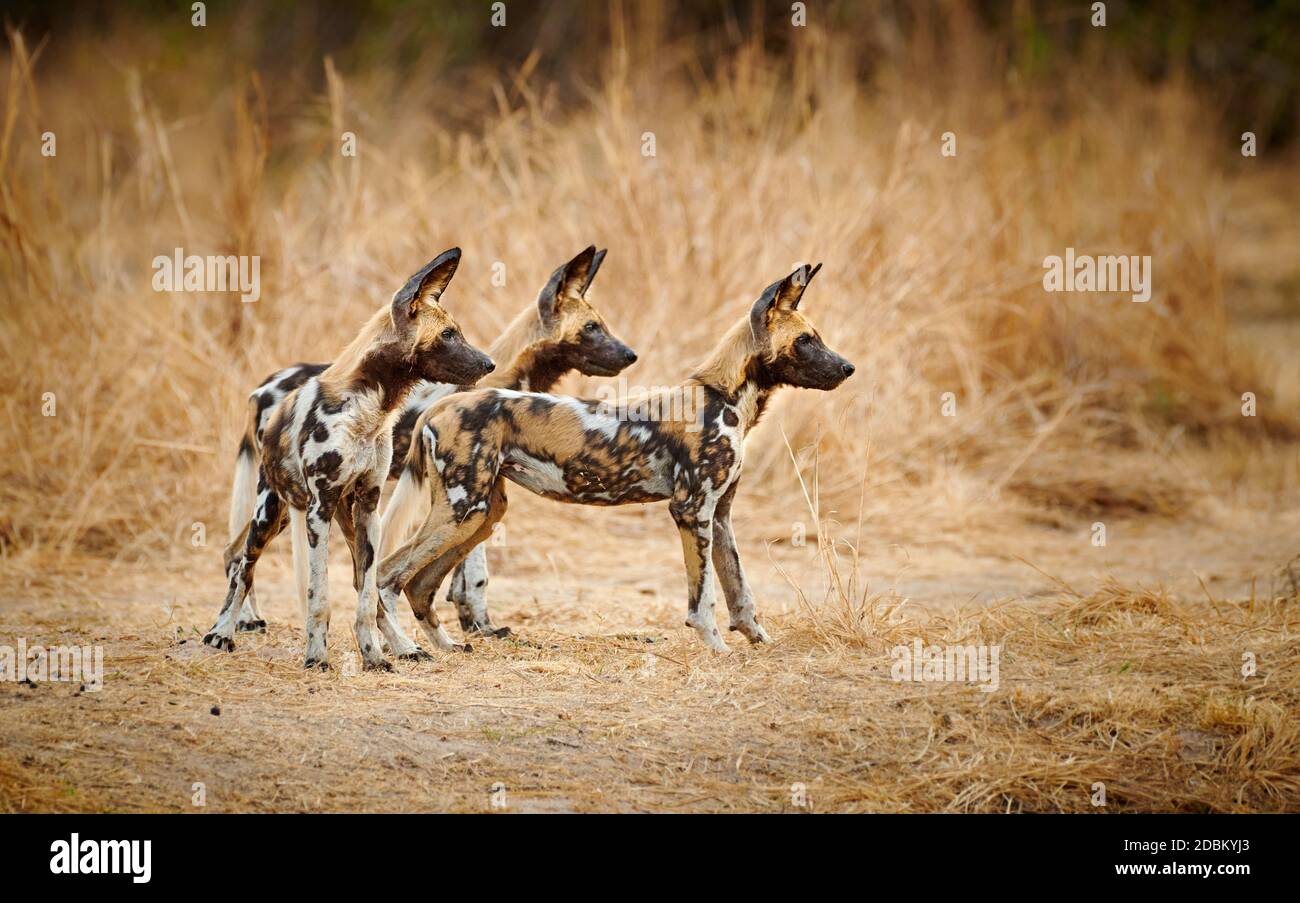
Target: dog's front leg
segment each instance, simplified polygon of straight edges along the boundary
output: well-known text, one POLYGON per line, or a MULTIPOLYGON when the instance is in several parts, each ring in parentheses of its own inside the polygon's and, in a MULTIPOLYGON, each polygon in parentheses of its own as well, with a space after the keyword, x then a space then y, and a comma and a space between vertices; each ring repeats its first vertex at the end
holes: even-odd
POLYGON ((716 625, 714 613, 714 579, 712 559, 712 543, 713 537, 712 510, 703 510, 697 499, 690 499, 682 503, 674 501, 669 508, 678 527, 682 543, 688 583, 688 610, 686 624, 696 629, 704 643, 719 653, 729 651, 716 625))
POLYGON ((739 632, 753 644, 770 642, 770 637, 757 620, 755 604, 740 561, 730 518, 730 493, 725 506, 720 503, 713 522, 713 541, 712 558, 730 613, 730 629, 739 632))
POLYGON ((308 550, 308 576, 306 632, 307 636, 304 667, 328 669, 327 633, 330 616, 327 594, 328 574, 328 537, 332 514, 328 504, 316 499, 307 510, 305 520, 308 550))
POLYGON ((358 485, 352 493, 354 580, 358 593, 357 611, 354 630, 365 670, 392 670, 391 664, 387 661, 380 650, 375 634, 377 623, 377 553, 380 546, 380 521, 376 513, 380 495, 380 486, 358 485))

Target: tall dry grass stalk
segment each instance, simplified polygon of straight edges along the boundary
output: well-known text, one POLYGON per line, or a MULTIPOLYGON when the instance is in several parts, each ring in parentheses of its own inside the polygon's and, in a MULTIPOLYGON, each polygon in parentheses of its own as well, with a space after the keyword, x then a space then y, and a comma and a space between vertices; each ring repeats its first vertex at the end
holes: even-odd
MULTIPOLYGON (((799 490, 779 424, 803 469, 817 444, 819 522, 861 501, 863 517, 901 533, 955 529, 1085 508, 1175 514, 1215 487, 1179 454, 1205 439, 1243 432, 1293 435, 1297 420, 1264 402, 1255 421, 1239 416, 1243 387, 1268 395, 1267 373, 1230 341, 1219 262, 1231 183, 1214 162, 1211 121, 1182 82, 1146 86, 1120 72, 1080 68, 1079 79, 1046 88, 1011 81, 977 33, 955 32, 956 50, 940 59, 923 37, 901 49, 870 88, 857 77, 860 50, 812 26, 784 60, 744 44, 708 75, 688 47, 630 40, 617 21, 604 78, 574 104, 531 77, 531 65, 475 96, 375 69, 349 73, 324 60, 325 90, 317 95, 223 67, 220 51, 186 60, 184 79, 130 67, 117 42, 60 48, 58 67, 48 66, 11 31, 0 158, 3 434, 0 447, 0 542, 7 557, 80 551, 132 560, 189 542, 192 523, 221 524, 246 392, 271 369, 299 360, 328 360, 409 273, 438 250, 459 243, 467 257, 446 304, 483 346, 530 300, 555 264, 593 241, 612 250, 594 295, 617 331, 642 353, 629 381, 652 385, 683 377, 766 284, 804 259, 826 262, 806 308, 831 345, 859 363, 858 376, 834 394, 785 392, 748 448, 745 511, 779 519, 799 490), (1083 253, 1151 254, 1156 294, 1145 306, 1114 296, 1046 296, 1040 287, 1042 258, 1071 246, 1083 253), (262 300, 250 305, 229 294, 158 294, 151 289, 150 260, 179 246, 189 253, 261 255, 262 300), (356 133, 359 157, 340 156, 341 131, 356 133), (957 157, 940 156, 939 135, 957 133, 957 157), (57 133, 57 157, 40 156, 43 131, 57 133), (955 393, 957 417, 941 416, 942 393, 955 393), (491 284, 493 261, 507 264, 506 287, 491 284), (45 392, 56 398, 57 416, 41 416, 45 392)), ((595 386, 573 377, 562 388, 578 394, 595 386)))

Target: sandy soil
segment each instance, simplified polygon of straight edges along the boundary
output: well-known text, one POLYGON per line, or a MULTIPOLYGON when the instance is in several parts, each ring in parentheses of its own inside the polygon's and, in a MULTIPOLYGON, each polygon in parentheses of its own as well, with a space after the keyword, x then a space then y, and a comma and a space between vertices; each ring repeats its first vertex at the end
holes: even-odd
MULTIPOLYGON (((347 562, 336 553, 331 572, 334 607, 330 674, 304 673, 286 547, 265 558, 259 581, 270 628, 266 635, 241 635, 235 654, 214 653, 197 641, 215 613, 223 584, 208 548, 155 568, 69 560, 56 576, 22 571, 0 599, 0 635, 35 642, 100 644, 105 654, 105 688, 83 694, 76 685, 0 683, 0 808, 14 810, 204 811, 506 809, 513 811, 779 810, 793 808, 792 786, 803 785, 816 810, 1048 808, 1030 778, 969 771, 987 749, 931 753, 926 724, 984 700, 973 686, 893 684, 887 655, 826 645, 815 628, 825 579, 814 549, 766 544, 762 528, 740 520, 738 531, 776 645, 752 650, 733 634, 728 658, 709 655, 682 624, 681 566, 673 533, 659 512, 620 511, 544 517, 550 506, 524 504, 511 514, 511 543, 492 551, 492 606, 497 620, 516 629, 515 640, 480 641, 469 655, 443 655, 429 665, 400 664, 393 675, 359 673, 349 628, 353 607, 347 562), (916 782, 933 779, 946 788, 921 805, 908 801, 916 782), (803 587, 813 607, 802 607, 778 565, 803 587), (894 723, 863 725, 885 700, 894 723), (584 525, 601 539, 586 545, 569 541, 584 525), (876 794, 890 786, 898 791, 888 803, 876 794), (203 785, 204 806, 194 805, 197 784, 203 785)), ((1253 579, 1262 595, 1277 565, 1293 555, 1300 516, 1221 511, 1193 522, 1137 521, 1112 524, 1107 548, 1093 548, 1086 531, 1022 530, 1012 542, 918 545, 865 542, 862 568, 872 591, 896 590, 919 612, 1016 600, 1047 608, 1063 596, 1058 580, 1087 595, 1104 575, 1204 598, 1197 574, 1216 599, 1249 597, 1253 579)), ((1057 807, 1087 809, 1087 792, 1065 787, 1057 807)), ((1087 685, 1086 663, 1061 668, 1066 687, 1087 685)), ((1248 803, 1293 808, 1296 798, 1248 803)), ((1196 729, 1183 727, 1182 741, 1195 742, 1196 729)))

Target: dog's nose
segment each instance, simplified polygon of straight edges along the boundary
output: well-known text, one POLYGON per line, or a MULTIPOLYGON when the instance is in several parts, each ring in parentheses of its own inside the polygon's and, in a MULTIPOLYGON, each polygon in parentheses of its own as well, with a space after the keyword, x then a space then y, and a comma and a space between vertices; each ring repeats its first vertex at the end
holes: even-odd
POLYGON ((845 378, 851 376, 855 371, 855 367, 852 363, 846 362, 842 364, 842 371, 845 378))
POLYGON ((489 358, 486 358, 484 366, 484 373, 485 375, 494 371, 495 369, 495 362, 489 358))
POLYGON ((625 349, 623 355, 625 362, 629 365, 636 362, 637 356, 633 350, 629 349, 625 349))

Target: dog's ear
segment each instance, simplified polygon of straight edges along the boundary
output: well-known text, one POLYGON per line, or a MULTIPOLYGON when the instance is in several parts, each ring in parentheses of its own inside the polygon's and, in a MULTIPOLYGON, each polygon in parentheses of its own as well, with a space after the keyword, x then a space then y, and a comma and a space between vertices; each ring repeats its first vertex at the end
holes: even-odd
POLYGON ((793 271, 790 275, 769 285, 752 307, 750 318, 751 327, 754 337, 760 348, 766 351, 769 345, 768 317, 772 310, 779 309, 796 310, 801 300, 803 293, 811 279, 821 269, 821 263, 815 267, 801 266, 793 271))
POLYGON ((607 253, 607 249, 602 249, 597 251, 588 270, 585 282, 581 285, 580 294, 585 296, 601 265, 607 253))
POLYGON ((781 284, 782 288, 778 293, 777 306, 783 309, 795 310, 797 309, 808 284, 820 269, 822 264, 818 263, 814 268, 803 264, 794 270, 781 284))
POLYGON ((461 248, 453 247, 439 255, 415 274, 394 294, 392 302, 392 315, 394 324, 400 327, 415 319, 422 306, 437 302, 449 284, 457 269, 461 258, 461 248))
POLYGON ((586 289, 599 266, 598 257, 603 261, 603 251, 599 256, 594 246, 589 246, 572 259, 555 270, 539 295, 538 302, 539 313, 543 323, 549 323, 555 315, 564 297, 580 297, 586 289))

